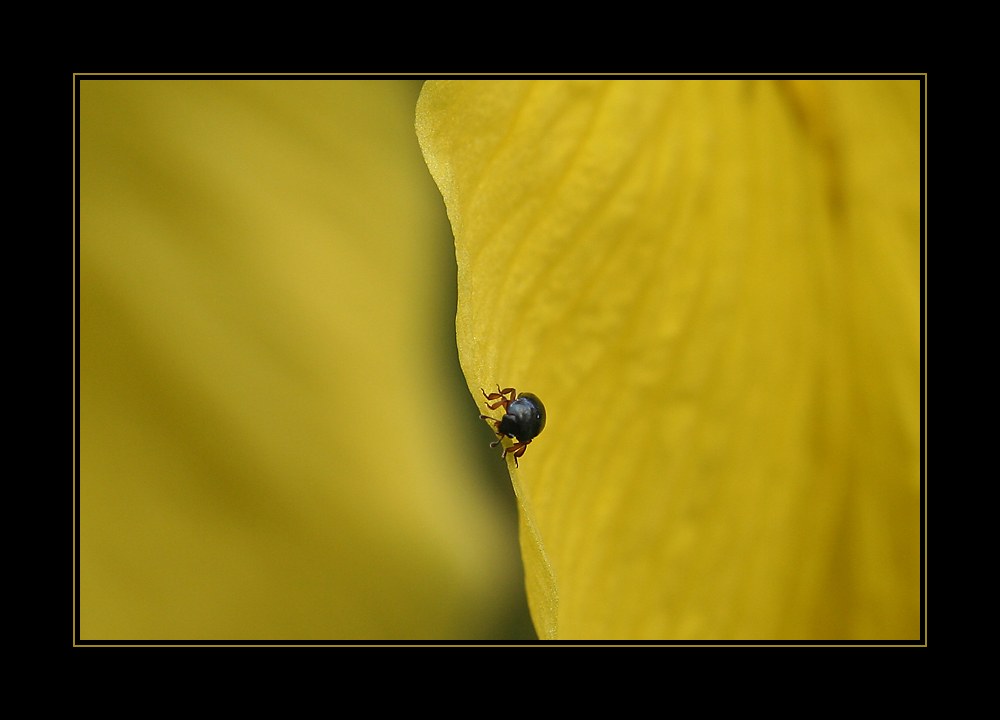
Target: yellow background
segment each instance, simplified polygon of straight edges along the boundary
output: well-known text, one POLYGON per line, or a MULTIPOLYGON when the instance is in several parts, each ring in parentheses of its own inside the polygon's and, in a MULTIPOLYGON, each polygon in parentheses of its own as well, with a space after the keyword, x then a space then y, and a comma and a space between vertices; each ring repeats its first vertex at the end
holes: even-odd
POLYGON ((419 152, 412 122, 419 82, 311 81, 93 80, 80 83, 80 635, 82 639, 410 639, 524 637, 522 579, 509 512, 513 500, 494 491, 476 453, 489 436, 456 375, 454 340, 454 256, 443 207, 419 152))

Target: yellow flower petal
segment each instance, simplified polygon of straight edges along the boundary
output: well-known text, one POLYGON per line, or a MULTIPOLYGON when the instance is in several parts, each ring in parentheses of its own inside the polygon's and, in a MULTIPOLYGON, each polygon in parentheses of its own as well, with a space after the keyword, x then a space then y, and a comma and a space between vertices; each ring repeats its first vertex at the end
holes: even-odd
POLYGON ((418 102, 417 128, 426 161, 444 197, 456 237, 460 290, 457 330, 461 363, 474 398, 498 383, 540 395, 548 410, 548 425, 511 472, 522 510, 522 545, 532 614, 540 636, 552 638, 916 638, 919 626, 919 83, 862 80, 855 82, 608 81, 430 82, 418 102))
POLYGON ((81 628, 82 639, 260 639, 441 638, 490 636, 516 569, 499 548, 498 515, 470 482, 477 471, 451 439, 461 409, 445 393, 433 342, 439 202, 411 131, 416 85, 379 82, 84 81, 81 88, 81 628))

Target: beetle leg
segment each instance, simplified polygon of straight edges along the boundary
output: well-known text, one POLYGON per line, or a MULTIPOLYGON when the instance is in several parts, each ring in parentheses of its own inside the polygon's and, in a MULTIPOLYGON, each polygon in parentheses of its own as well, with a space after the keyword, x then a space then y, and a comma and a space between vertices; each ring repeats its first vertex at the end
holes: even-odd
POLYGON ((518 442, 505 449, 502 457, 505 457, 508 453, 513 455, 515 462, 515 467, 518 467, 517 459, 523 455, 529 442, 522 443, 518 442))
POLYGON ((504 410, 506 414, 506 412, 510 403, 513 402, 516 397, 516 390, 513 388, 506 388, 501 391, 498 384, 498 390, 502 397, 510 393, 510 398, 504 404, 504 410))
POLYGON ((494 410, 502 406, 506 412, 508 405, 513 400, 508 400, 504 395, 497 393, 486 394, 484 390, 481 389, 487 401, 486 405, 489 409, 494 410), (491 403, 492 400, 497 400, 495 403, 491 403))
POLYGON ((498 439, 489 446, 494 447, 500 444, 504 436, 495 429, 500 425, 500 421, 496 419, 486 415, 481 414, 479 418, 486 420, 494 425, 494 432, 496 432, 498 439))
POLYGON ((498 383, 496 393, 485 394, 485 390, 480 389, 489 400, 500 398, 507 400, 506 395, 511 394, 510 402, 514 399, 516 392, 514 388, 501 389, 498 383))
POLYGON ((493 393, 487 394, 482 388, 480 389, 487 401, 487 407, 494 410, 502 406, 506 412, 508 405, 516 398, 516 390, 513 388, 500 389, 499 385, 497 385, 497 393, 493 393), (505 396, 509 394, 511 396, 509 399, 505 396), (495 399, 497 402, 491 404, 495 399))

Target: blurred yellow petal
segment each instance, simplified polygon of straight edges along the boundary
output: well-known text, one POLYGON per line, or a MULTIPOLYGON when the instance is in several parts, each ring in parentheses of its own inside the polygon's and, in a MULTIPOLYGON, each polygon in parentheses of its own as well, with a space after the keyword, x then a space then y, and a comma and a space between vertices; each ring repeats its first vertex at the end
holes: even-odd
POLYGON ((710 81, 569 81, 429 82, 418 103, 417 129, 426 161, 444 197, 455 235, 459 270, 458 345, 470 392, 481 403, 480 389, 500 384, 540 395, 548 411, 547 426, 510 474, 521 502, 523 554, 532 615, 541 638, 761 639, 916 638, 919 634, 919 83, 915 81, 790 82, 710 81))
POLYGON ((389 82, 83 81, 81 88, 80 408, 81 503, 81 638, 86 639, 327 639, 484 637, 492 634, 517 566, 501 551, 498 513, 473 483, 477 471, 454 440, 460 407, 442 391, 442 364, 433 351, 437 271, 434 247, 441 237, 437 198, 412 132, 417 85, 389 82))

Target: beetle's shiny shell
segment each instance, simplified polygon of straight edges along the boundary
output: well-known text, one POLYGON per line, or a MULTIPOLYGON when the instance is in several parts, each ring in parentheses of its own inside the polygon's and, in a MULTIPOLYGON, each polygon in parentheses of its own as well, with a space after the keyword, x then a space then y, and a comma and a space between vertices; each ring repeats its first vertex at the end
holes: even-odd
POLYGON ((541 432, 545 426, 546 414, 544 406, 538 397, 531 393, 521 393, 516 400, 509 403, 505 414, 497 427, 498 432, 509 437, 514 437, 520 442, 525 443, 529 442, 541 432))

